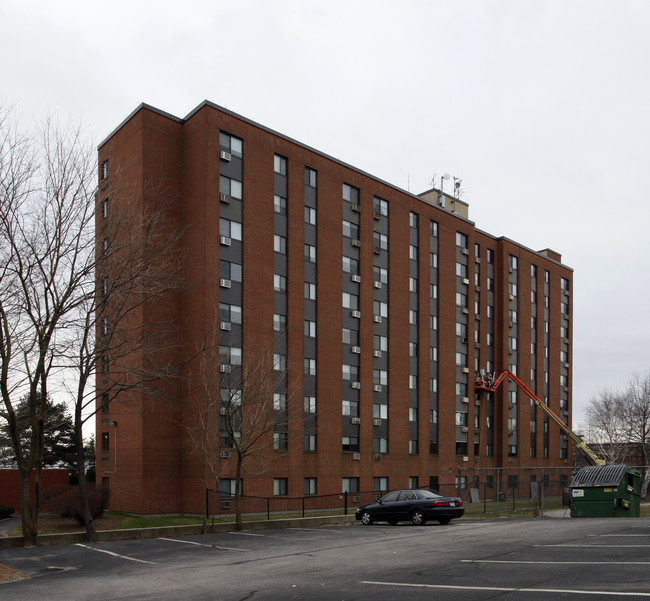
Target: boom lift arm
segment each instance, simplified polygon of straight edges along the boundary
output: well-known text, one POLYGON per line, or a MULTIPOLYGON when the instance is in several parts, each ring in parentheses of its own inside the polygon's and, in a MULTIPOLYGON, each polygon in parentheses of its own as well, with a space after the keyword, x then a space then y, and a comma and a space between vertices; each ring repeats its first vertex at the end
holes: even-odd
POLYGON ((605 461, 596 456, 587 446, 579 435, 575 433, 544 403, 513 373, 508 370, 505 370, 494 378, 494 374, 487 374, 483 371, 477 374, 475 381, 475 389, 494 392, 498 387, 506 378, 510 378, 523 392, 531 398, 537 407, 547 415, 554 422, 558 425, 562 432, 571 438, 576 445, 593 465, 605 465, 605 461))

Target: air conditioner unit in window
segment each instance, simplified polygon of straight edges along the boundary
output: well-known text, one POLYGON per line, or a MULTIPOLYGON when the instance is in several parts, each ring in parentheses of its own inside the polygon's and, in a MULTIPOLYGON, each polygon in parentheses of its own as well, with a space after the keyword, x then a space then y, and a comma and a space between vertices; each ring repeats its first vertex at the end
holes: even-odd
POLYGON ((467 344, 468 342, 468 338, 466 337, 462 337, 462 343, 467 344))
POLYGON ((377 461, 381 460, 381 453, 374 453, 374 460, 377 461))
POLYGON ((478 349, 480 349, 480 343, 478 342, 475 343, 475 348, 478 349))
POLYGON ((373 250, 374 254, 380 254, 381 252, 381 248, 376 246, 372 248, 374 249, 373 250))
POLYGON ((382 321, 382 317, 379 315, 374 315, 373 317, 373 321, 376 323, 381 323, 382 321))
POLYGON ((231 323, 227 322, 220 322, 220 329, 224 331, 230 331, 231 329, 231 323))
POLYGON ((515 299, 514 295, 510 294, 509 296, 509 300, 511 301, 515 299))
POLYGON ((356 452, 352 455, 353 460, 360 460, 360 453, 356 452))
POLYGON ((350 419, 350 423, 353 424, 360 424, 360 418, 358 417, 351 417, 350 419))
POLYGON ((475 262, 477 263, 481 263, 481 261, 480 257, 475 257, 475 262))
POLYGON ((514 322, 509 321, 511 322, 508 323, 509 327, 514 327, 514 322))
POLYGON ((351 279, 353 282, 360 283, 361 281, 361 276, 356 274, 352 274, 354 275, 351 275, 351 279))
POLYGON ((461 432, 466 433, 470 430, 469 429, 467 426, 463 426, 462 428, 461 426, 461 432))
POLYGON ((219 414, 223 416, 227 415, 227 408, 225 407, 220 407, 219 410, 219 414))
POLYGON ((231 244, 231 238, 226 236, 220 236, 220 244, 226 246, 230 246, 231 244))
POLYGON ((221 150, 220 153, 220 159, 227 161, 230 161, 232 157, 230 152, 223 150, 221 150))
POLYGON ((382 351, 380 350, 374 350, 373 352, 373 356, 377 358, 381 358, 382 354, 382 351))
POLYGON ((469 373, 469 368, 467 367, 463 367, 462 369, 462 373, 469 373))
POLYGON ((361 245, 361 244, 360 240, 356 239, 352 239, 351 244, 355 247, 360 247, 361 245))
POLYGON ((382 386, 378 384, 376 384, 373 386, 373 390, 376 392, 381 392, 382 390, 382 386))
POLYGON ((231 504, 230 501, 221 501, 221 509, 229 509, 231 508, 231 504))
POLYGON ((231 371, 231 367, 232 366, 223 364, 219 366, 219 371, 222 373, 230 373, 231 371))
POLYGON ((220 457, 223 458, 229 458, 230 456, 230 451, 228 450, 222 450, 220 454, 220 457))
POLYGON ((514 271, 513 267, 509 267, 509 273, 513 273, 514 271))
POLYGON ((465 314, 469 314, 469 309, 467 307, 463 307, 462 309, 462 313, 465 314))
POLYGON ((380 281, 374 281, 373 283, 373 287, 377 289, 381 289, 382 287, 382 282, 380 281))
POLYGON ((225 288, 231 288, 231 281, 227 279, 220 279, 220 287, 225 288))
POLYGON ((382 420, 378 418, 374 419, 373 420, 373 426, 381 426, 382 424, 382 420))
POLYGON ((361 312, 358 310, 352 310, 351 312, 351 316, 354 318, 360 318, 361 316, 361 312))
POLYGON ((569 363, 567 362, 566 362, 563 364, 565 368, 568 368, 569 367, 569 363))
POLYGON ((352 210, 356 212, 360 212, 361 208, 359 204, 352 204, 351 207, 352 210))
POLYGON ((465 255, 469 255, 469 250, 467 248, 463 248, 462 250, 462 254, 465 255))
POLYGON ((381 213, 375 212, 374 212, 373 216, 375 220, 380 220, 381 218, 381 213))
POLYGON ((462 397, 461 400, 462 403, 464 403, 468 404, 469 402, 469 398, 467 397, 462 397))
POLYGON ((467 278, 463 278, 462 283, 466 285, 469 285, 469 279, 467 278))
POLYGON ((228 204, 230 203, 230 198, 227 194, 223 193, 220 193, 219 195, 219 199, 221 203, 228 204))
POLYGON ((361 350, 359 346, 352 346, 351 348, 351 352, 356 354, 360 354, 361 350))
POLYGON ((352 381, 350 385, 352 389, 360 389, 361 387, 360 382, 356 381, 352 381))

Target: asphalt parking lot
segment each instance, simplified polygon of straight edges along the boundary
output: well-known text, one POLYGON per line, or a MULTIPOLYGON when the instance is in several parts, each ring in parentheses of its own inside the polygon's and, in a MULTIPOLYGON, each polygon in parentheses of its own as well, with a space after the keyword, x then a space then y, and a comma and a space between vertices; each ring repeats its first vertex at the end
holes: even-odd
POLYGON ((650 518, 588 518, 556 520, 456 520, 446 526, 433 523, 419 528, 410 524, 363 526, 359 524, 130 541, 54 547, 16 548, 0 551, 0 562, 31 576, 28 580, 0 585, 0 598, 15 601, 42 599, 54 600, 192 600, 231 601, 247 599, 371 600, 376 601, 395 599, 469 601, 499 598, 536 601, 553 598, 606 599, 650 599, 650 518))

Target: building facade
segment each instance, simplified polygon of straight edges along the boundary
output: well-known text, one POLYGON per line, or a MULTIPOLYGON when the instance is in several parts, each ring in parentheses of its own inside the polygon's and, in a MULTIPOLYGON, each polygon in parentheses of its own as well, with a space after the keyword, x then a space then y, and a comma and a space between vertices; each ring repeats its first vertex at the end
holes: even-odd
MULTIPOLYGON (((239 369, 254 352, 273 346, 274 367, 284 375, 274 390, 274 411, 285 411, 293 417, 269 436, 263 469, 244 474, 244 494, 294 497, 454 483, 461 491, 490 467, 560 466, 569 462, 570 442, 511 383, 490 394, 474 391, 475 372, 515 371, 568 424, 571 417, 572 273, 554 250, 533 251, 507 238, 496 237, 474 227, 466 203, 433 189, 417 196, 207 101, 182 119, 142 104, 99 146, 100 198, 97 220, 98 232, 122 202, 146 213, 156 203, 165 203, 169 226, 182 229, 178 244, 184 286, 166 295, 164 303, 144 309, 133 319, 163 318, 174 322, 183 333, 175 358, 189 357, 217 321, 221 372, 239 369)), ((111 489, 111 508, 140 513, 201 512, 204 492, 199 459, 186 442, 187 427, 202 396, 196 361, 189 363, 182 377, 165 384, 169 401, 154 402, 150 391, 132 390, 106 403, 101 400, 111 373, 98 374, 97 478, 111 489)), ((226 451, 219 472, 223 492, 231 490, 234 474, 226 451)))

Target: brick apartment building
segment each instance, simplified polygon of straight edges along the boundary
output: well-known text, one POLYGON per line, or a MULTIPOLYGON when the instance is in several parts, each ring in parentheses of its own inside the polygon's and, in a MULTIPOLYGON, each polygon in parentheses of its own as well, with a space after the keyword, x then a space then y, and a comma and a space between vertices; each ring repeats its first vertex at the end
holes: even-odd
MULTIPOLYGON (((184 229, 179 245, 184 286, 150 312, 176 322, 183 333, 182 353, 191 354, 213 324, 218 309, 223 362, 237 368, 253 350, 273 345, 275 362, 288 365, 287 376, 299 392, 284 409, 301 417, 284 431, 275 433, 266 453, 266 469, 244 474, 244 494, 304 496, 454 483, 461 489, 484 468, 507 466, 537 467, 566 465, 571 451, 566 437, 510 383, 490 394, 474 392, 475 370, 516 372, 568 424, 571 415, 572 273, 554 250, 533 251, 511 240, 481 231, 469 220, 467 203, 434 189, 416 196, 318 151, 206 101, 181 119, 146 105, 139 106, 99 147, 100 185, 98 232, 120 202, 145 211, 162 199, 169 207, 170 225, 184 229), (115 195, 114 190, 127 188, 132 193, 115 195)), ((111 488, 111 508, 142 513, 201 512, 204 492, 199 461, 185 442, 187 423, 201 394, 195 361, 172 387, 171 402, 152 403, 150 393, 132 391, 102 407, 97 416, 97 479, 111 488)), ((233 491, 232 463, 224 456, 220 485, 225 495, 233 491)), ((106 382, 106 374, 97 375, 98 399, 106 382)), ((146 307, 136 319, 148 320, 146 307)))

